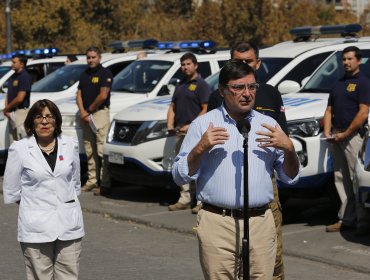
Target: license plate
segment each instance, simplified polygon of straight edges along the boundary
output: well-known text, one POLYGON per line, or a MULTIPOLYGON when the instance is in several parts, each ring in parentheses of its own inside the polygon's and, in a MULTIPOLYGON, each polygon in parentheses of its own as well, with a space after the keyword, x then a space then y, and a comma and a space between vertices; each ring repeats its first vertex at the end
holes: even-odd
POLYGON ((124 164, 124 158, 123 154, 115 152, 109 152, 109 158, 108 158, 110 163, 123 164, 124 164))

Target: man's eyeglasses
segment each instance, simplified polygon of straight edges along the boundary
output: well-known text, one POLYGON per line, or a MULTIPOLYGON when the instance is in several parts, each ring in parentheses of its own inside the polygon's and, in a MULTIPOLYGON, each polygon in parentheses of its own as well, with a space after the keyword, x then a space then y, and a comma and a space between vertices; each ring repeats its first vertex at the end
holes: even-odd
POLYGON ((45 118, 47 122, 51 122, 55 121, 55 116, 51 114, 46 114, 48 115, 43 116, 45 115, 36 115, 34 119, 35 121, 41 123, 45 118))
POLYGON ((249 92, 254 92, 259 88, 259 84, 257 83, 251 83, 249 84, 227 84, 226 86, 236 95, 240 95, 244 93, 247 88, 249 92))

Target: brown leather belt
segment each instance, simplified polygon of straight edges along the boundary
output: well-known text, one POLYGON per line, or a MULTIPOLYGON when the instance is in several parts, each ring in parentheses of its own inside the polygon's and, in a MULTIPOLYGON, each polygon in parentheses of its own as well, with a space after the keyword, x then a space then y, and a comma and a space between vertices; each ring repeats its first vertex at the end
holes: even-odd
MULTIPOLYGON (((228 209, 216 206, 206 203, 202 203, 202 209, 203 209, 210 212, 224 216, 229 216, 238 219, 243 219, 244 215, 243 209, 228 209)), ((263 215, 268 208, 269 210, 269 204, 262 205, 264 206, 253 208, 249 208, 248 211, 249 217, 253 217, 263 215)))

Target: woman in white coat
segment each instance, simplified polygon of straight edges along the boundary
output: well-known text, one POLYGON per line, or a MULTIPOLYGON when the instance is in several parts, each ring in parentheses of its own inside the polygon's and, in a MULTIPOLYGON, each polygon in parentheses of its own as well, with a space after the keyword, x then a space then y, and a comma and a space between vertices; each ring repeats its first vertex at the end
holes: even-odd
POLYGON ((80 168, 78 142, 70 137, 61 135, 62 118, 59 110, 55 104, 49 100, 44 99, 36 102, 29 111, 24 124, 28 137, 14 143, 10 146, 5 171, 3 185, 4 203, 19 203, 18 232, 18 237, 23 253, 26 267, 27 279, 68 280, 78 279, 79 264, 81 249, 81 238, 85 235, 81 208, 78 198, 80 191, 80 168))

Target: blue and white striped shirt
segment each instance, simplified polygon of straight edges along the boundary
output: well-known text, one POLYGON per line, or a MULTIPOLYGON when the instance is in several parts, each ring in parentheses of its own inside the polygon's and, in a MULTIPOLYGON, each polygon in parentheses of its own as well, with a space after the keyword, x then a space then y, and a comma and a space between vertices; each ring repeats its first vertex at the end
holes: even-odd
MULTIPOLYGON (((174 162, 172 174, 175 181, 178 185, 182 185, 192 180, 196 180, 197 196, 197 200, 221 207, 233 209, 242 208, 244 199, 243 186, 243 171, 244 151, 243 144, 244 138, 239 132, 236 126, 236 121, 229 116, 225 108, 221 106, 194 120, 190 126, 179 153, 174 162), (225 127, 229 135, 229 139, 223 145, 215 145, 210 151, 203 155, 201 162, 200 167, 192 177, 188 176, 189 171, 187 160, 187 156, 199 141, 212 122, 215 127, 225 127)), ((249 208, 261 206, 273 201, 273 190, 271 177, 275 169, 281 181, 289 184, 293 184, 297 182, 299 177, 299 172, 293 180, 287 176, 283 169, 284 151, 273 148, 260 148, 254 139, 262 137, 254 133, 257 131, 264 131, 268 130, 260 125, 263 123, 276 127, 276 121, 270 117, 261 114, 256 111, 252 110, 247 117, 251 125, 248 141, 248 150, 249 176, 248 180, 249 188, 249 208)))

